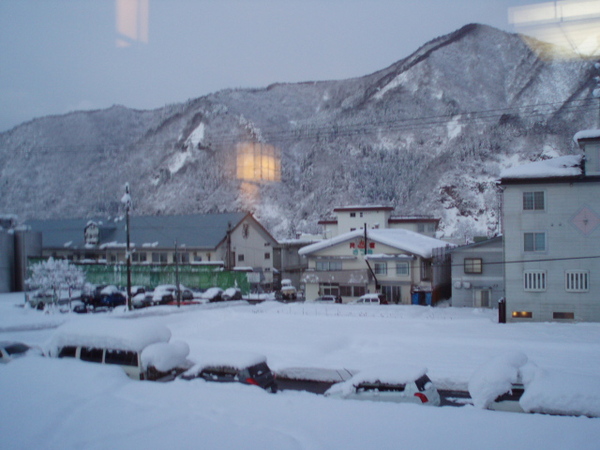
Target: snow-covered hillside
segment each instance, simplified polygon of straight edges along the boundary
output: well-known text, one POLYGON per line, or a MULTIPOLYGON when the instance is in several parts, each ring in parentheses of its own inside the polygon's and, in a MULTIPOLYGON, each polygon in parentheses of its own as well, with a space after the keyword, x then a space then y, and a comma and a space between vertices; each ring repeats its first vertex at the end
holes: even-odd
POLYGON ((386 204, 395 207, 397 214, 431 214, 442 218, 441 227, 445 235, 488 234, 498 230, 496 180, 501 169, 519 162, 576 152, 570 139, 577 131, 594 126, 598 104, 592 96, 594 70, 590 61, 540 59, 520 37, 482 25, 468 25, 457 31, 429 42, 413 54, 376 73, 353 79, 272 85, 262 89, 231 89, 152 111, 136 111, 117 106, 103 111, 80 112, 34 120, 0 135, 0 212, 18 214, 22 219, 117 214, 125 181, 131 184, 135 214, 170 214, 243 210, 253 212, 277 238, 289 237, 299 231, 316 232, 318 220, 337 206, 352 204, 386 204), (261 144, 280 159, 280 181, 248 183, 237 178, 239 143, 261 144))

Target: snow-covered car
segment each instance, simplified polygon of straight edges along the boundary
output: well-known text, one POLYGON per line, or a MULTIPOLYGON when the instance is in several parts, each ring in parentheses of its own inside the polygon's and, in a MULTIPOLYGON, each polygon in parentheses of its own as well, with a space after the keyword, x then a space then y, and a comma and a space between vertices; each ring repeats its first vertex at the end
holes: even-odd
POLYGON ((134 295, 132 295, 131 304, 132 302, 132 307, 138 309, 147 307, 152 305, 152 296, 147 294, 146 292, 141 292, 134 295))
POLYGON ((202 361, 196 364, 181 375, 181 378, 188 380, 199 378, 209 382, 236 382, 260 387, 268 391, 273 393, 277 392, 277 386, 274 375, 267 364, 265 356, 251 353, 220 353, 209 356, 204 356, 202 361))
POLYGON ((373 293, 369 293, 363 295, 357 299, 351 302, 352 304, 365 305, 374 305, 387 304, 387 302, 382 294, 373 293))
POLYGON ((42 354, 41 350, 36 350, 29 346, 21 342, 11 341, 0 341, 0 363, 7 363, 15 358, 21 357, 33 351, 38 354, 42 354))
POLYGON ((332 295, 322 295, 324 296, 317 297, 314 301, 314 302, 319 303, 341 303, 341 299, 340 301, 336 296, 332 295))
POLYGON ((89 362, 121 366, 130 378, 142 380, 158 380, 171 377, 188 369, 192 365, 187 358, 189 347, 184 342, 168 342, 172 334, 167 327, 149 323, 142 323, 105 318, 92 320, 70 322, 59 327, 52 336, 48 348, 48 354, 53 357, 64 358, 73 358, 89 362))
POLYGON ((363 371, 344 382, 333 385, 325 394, 326 397, 358 400, 363 400, 383 402, 410 403, 438 406, 440 405, 440 397, 436 387, 427 375, 425 368, 399 365, 363 371))
POLYGON ((590 417, 600 417, 600 387, 597 381, 597 377, 542 369, 528 359, 526 355, 518 351, 499 355, 479 367, 470 378, 468 388, 475 407, 500 411, 522 412, 561 415, 584 415, 590 417))
POLYGON ((175 300, 177 295, 176 292, 178 288, 174 285, 158 285, 154 290, 152 294, 152 305, 166 304, 175 300))
POLYGON ((216 302, 221 301, 223 300, 222 296, 224 291, 220 288, 216 287, 208 288, 205 292, 201 293, 199 297, 202 299, 208 300, 210 302, 216 302))
POLYGON ((238 288, 232 287, 234 288, 229 288, 224 291, 221 296, 224 301, 241 300, 242 298, 242 293, 240 289, 238 288))

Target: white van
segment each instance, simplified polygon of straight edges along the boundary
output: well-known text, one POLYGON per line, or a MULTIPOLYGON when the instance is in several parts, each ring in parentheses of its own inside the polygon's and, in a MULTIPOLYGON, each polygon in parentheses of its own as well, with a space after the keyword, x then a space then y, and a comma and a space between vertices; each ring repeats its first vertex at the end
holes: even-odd
POLYGON ((171 378, 189 368, 192 364, 186 359, 190 348, 184 343, 168 343, 172 333, 166 327, 150 324, 137 323, 132 320, 101 318, 103 319, 85 320, 68 323, 58 328, 51 339, 48 351, 48 355, 60 358, 68 357, 90 362, 119 365, 130 378, 140 380, 157 380, 165 378, 171 378), (168 365, 157 363, 157 361, 169 361, 168 365), (169 354, 166 358, 165 353, 169 354))

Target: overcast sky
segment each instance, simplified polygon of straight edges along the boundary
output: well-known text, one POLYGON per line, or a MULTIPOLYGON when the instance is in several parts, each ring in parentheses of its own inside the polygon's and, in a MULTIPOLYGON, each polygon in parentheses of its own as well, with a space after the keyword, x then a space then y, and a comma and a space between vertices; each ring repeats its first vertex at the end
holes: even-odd
POLYGON ((290 82, 348 78, 365 75, 383 68, 407 56, 428 41, 474 21, 514 32, 508 21, 508 8, 536 2, 513 0, 190 0, 0 0, 0 132, 36 117, 82 109, 97 109, 119 104, 132 108, 149 109, 198 97, 225 88, 248 87, 264 87, 273 82, 290 82), (126 12, 136 10, 135 17, 126 12))

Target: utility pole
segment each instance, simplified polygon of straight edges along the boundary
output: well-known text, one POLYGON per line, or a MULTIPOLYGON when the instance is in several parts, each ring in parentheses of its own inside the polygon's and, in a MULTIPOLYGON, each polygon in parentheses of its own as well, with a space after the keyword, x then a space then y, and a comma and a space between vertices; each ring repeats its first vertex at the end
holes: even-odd
POLYGON ((181 303, 181 292, 179 280, 179 262, 177 240, 175 240, 175 255, 174 253, 175 261, 175 275, 177 290, 176 289, 177 297, 177 304, 178 308, 180 307, 181 303))
POLYGON ((598 75, 594 77, 595 80, 597 84, 596 83, 596 88, 594 89, 592 93, 593 97, 597 98, 599 103, 598 108, 598 121, 597 126, 599 130, 600 128, 600 61, 597 61, 594 65, 595 69, 598 71, 598 75))
POLYGON ((127 308, 130 312, 132 310, 131 293, 131 261, 130 238, 130 221, 129 214, 131 206, 131 197, 130 192, 129 183, 126 183, 125 188, 125 193, 120 201, 125 204, 126 212, 126 257, 127 279, 127 308))

